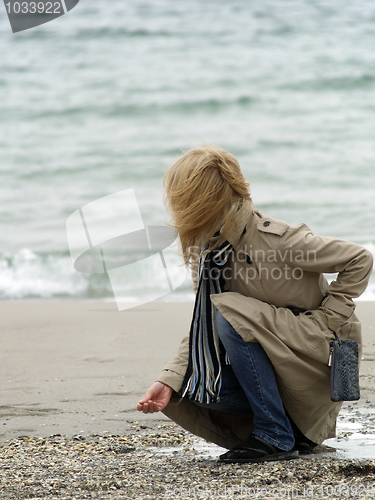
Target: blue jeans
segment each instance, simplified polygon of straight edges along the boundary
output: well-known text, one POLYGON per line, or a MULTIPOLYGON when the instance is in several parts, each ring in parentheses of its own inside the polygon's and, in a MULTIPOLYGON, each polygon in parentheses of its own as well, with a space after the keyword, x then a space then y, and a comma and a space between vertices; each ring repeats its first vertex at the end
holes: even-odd
POLYGON ((216 324, 219 337, 229 357, 230 365, 226 365, 222 359, 222 386, 219 394, 221 402, 215 403, 195 403, 199 405, 213 409, 248 415, 252 417, 254 425, 254 433, 269 443, 283 450, 290 450, 294 445, 294 434, 289 419, 286 415, 276 383, 273 367, 266 353, 259 343, 245 342, 242 338, 216 308, 216 324))

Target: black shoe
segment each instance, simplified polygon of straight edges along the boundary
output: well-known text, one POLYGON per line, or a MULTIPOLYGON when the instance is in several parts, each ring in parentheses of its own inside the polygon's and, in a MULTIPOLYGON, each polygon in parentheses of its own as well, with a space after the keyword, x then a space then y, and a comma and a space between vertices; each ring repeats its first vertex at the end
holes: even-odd
POLYGON ((275 447, 256 435, 251 434, 246 440, 219 457, 220 461, 228 463, 239 463, 258 462, 282 460, 286 460, 298 458, 299 454, 298 451, 293 449, 288 451, 285 451, 275 447))
POLYGON ((300 455, 304 455, 313 453, 314 448, 318 445, 316 443, 308 439, 299 429, 286 411, 286 414, 290 421, 291 426, 293 430, 295 440, 295 444, 292 449, 298 451, 300 455))
POLYGON ((293 448, 292 449, 298 451, 300 455, 304 455, 313 453, 314 448, 318 445, 317 444, 313 442, 306 437, 302 435, 300 436, 295 435, 295 444, 293 448))

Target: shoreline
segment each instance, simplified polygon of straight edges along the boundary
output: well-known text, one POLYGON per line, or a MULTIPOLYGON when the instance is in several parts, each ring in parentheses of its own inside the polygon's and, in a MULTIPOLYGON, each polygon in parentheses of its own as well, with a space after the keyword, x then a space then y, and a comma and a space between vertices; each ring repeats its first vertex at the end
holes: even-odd
MULTIPOLYGON (((137 402, 167 363, 174 357, 181 339, 189 330, 194 302, 153 302, 119 312, 116 302, 90 301, 16 301, 1 302, 2 314, 0 333, 3 347, 0 353, 0 378, 3 391, 3 398, 0 415, 0 443, 21 435, 31 437, 49 436, 55 434, 70 436, 78 434, 86 436, 106 431, 119 435, 124 434, 129 428, 129 422, 137 421, 142 424, 151 425, 153 421, 170 421, 162 414, 145 415, 135 409, 137 402)), ((357 301, 356 313, 362 323, 363 351, 360 373, 361 397, 357 405, 375 404, 375 328, 372 323, 375 313, 375 302, 357 301)))
POLYGON ((2 318, 0 333, 3 348, 0 353, 0 379, 3 390, 3 398, 0 415, 0 442, 22 435, 29 436, 47 436, 58 433, 69 436, 77 434, 85 435, 105 431, 121 435, 129 427, 128 420, 151 419, 135 409, 137 402, 175 353, 182 338, 188 330, 194 303, 152 303, 119 312, 115 302, 85 301, 10 301, 2 303, 2 318))
MULTIPOLYGON (((60 302, 66 303, 67 302, 96 302, 100 303, 104 302, 117 304, 112 294, 111 296, 105 297, 79 297, 75 298, 71 296, 64 296, 45 298, 47 297, 33 297, 5 299, 0 299, 0 304, 30 302, 42 302, 46 304, 60 302)), ((163 296, 153 300, 152 303, 183 303, 187 304, 193 302, 195 295, 192 291, 188 297, 188 295, 171 292, 163 296), (169 297, 173 294, 173 298, 167 299, 169 297)), ((366 294, 367 289, 360 297, 352 300, 356 304, 366 302, 371 303, 375 302, 375 294, 366 294)), ((130 299, 128 303, 133 303, 130 299)))
MULTIPOLYGON (((79 433, 83 435, 106 431, 121 435, 128 427, 127 420, 149 421, 162 414, 146 415, 134 409, 138 401, 166 364, 174 357, 181 339, 189 330, 194 302, 153 302, 119 312, 116 302, 86 301, 16 301, 2 302, 2 319, 0 330, 3 348, 0 353, 0 378, 3 391, 3 401, 0 414, 1 433, 0 442, 20 435, 35 436, 59 433, 69 436, 79 433)), ((372 323, 375 312, 375 302, 357 302, 356 314, 362 322, 363 352, 360 369, 361 405, 366 401, 375 404, 375 340, 375 328, 372 323)), ((160 420, 169 421, 163 415, 160 420)))

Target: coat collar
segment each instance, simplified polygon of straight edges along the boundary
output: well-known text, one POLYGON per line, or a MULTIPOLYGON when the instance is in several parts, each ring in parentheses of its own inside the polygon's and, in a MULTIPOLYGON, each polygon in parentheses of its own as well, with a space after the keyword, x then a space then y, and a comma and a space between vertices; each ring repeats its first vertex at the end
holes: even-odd
MULTIPOLYGON (((235 214, 235 224, 232 224, 224 234, 226 239, 234 248, 236 248, 246 228, 246 226, 250 226, 253 218, 253 213, 254 207, 253 203, 251 199, 246 199, 242 204, 235 214)), ((220 232, 221 234, 224 228, 224 226, 220 232)))

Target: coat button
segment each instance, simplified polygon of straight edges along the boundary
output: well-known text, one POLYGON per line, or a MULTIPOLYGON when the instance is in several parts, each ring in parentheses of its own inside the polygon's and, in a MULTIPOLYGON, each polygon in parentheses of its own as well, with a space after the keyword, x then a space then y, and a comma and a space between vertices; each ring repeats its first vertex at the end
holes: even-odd
POLYGON ((248 265, 252 264, 252 262, 251 258, 247 255, 246 256, 246 260, 247 264, 250 264, 248 265))
POLYGON ((270 221, 265 221, 263 224, 264 227, 268 227, 270 225, 270 221))

